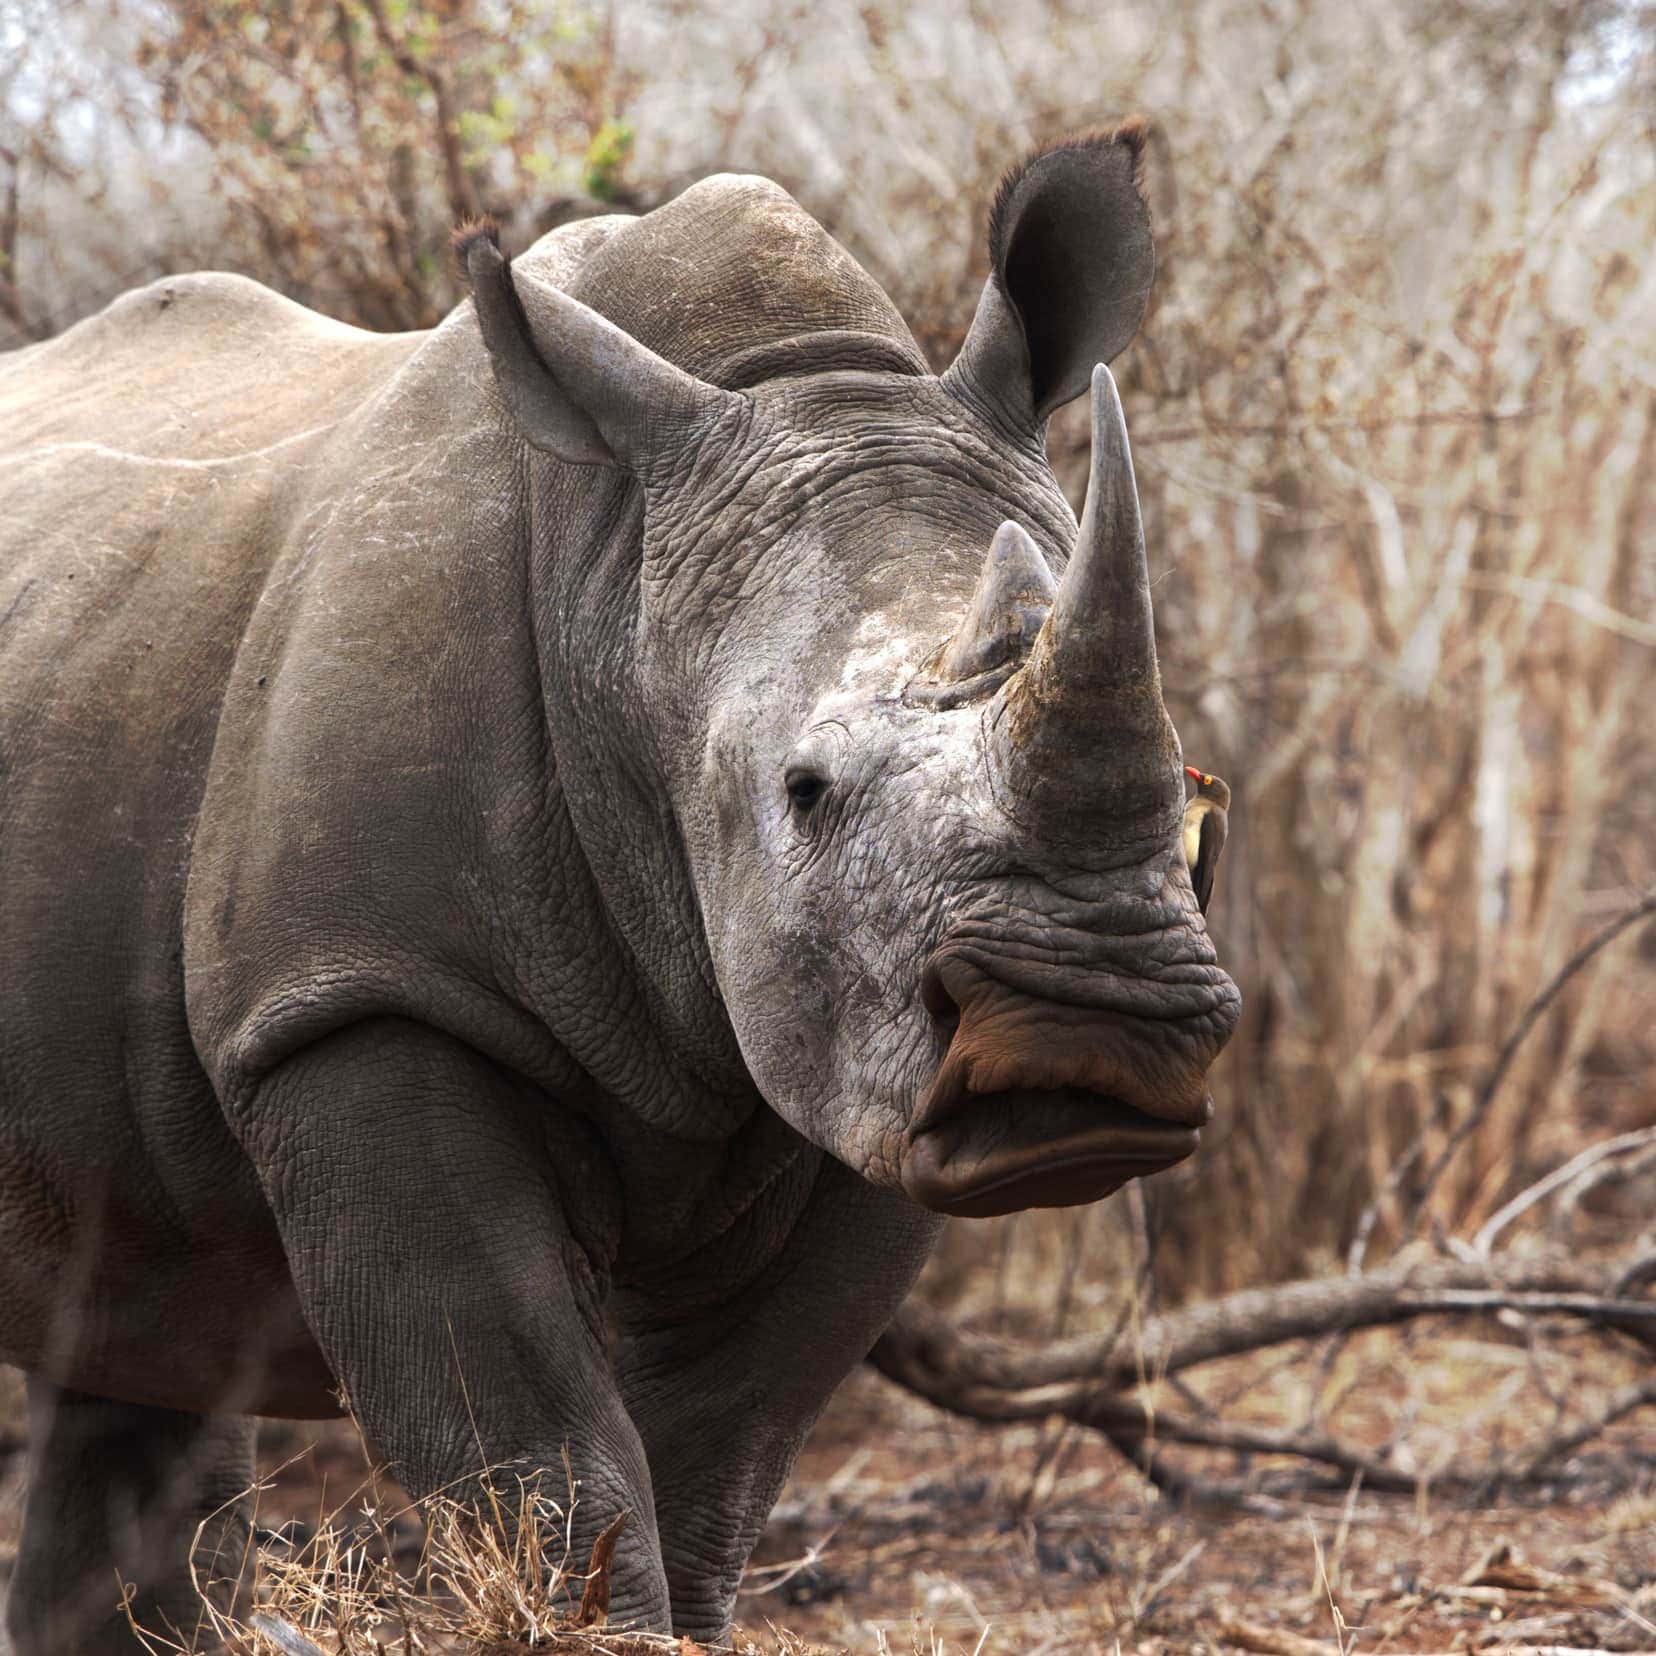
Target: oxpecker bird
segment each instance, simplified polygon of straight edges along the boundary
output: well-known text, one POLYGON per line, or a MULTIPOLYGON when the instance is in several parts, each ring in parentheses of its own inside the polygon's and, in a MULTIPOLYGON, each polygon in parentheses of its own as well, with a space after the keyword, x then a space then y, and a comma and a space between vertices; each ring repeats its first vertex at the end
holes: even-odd
POLYGON ((1183 847, 1200 910, 1205 914, 1209 906, 1216 866, 1227 835, 1227 813, 1231 798, 1230 787, 1220 778, 1186 765, 1185 772, 1196 783, 1196 792, 1186 804, 1183 820, 1183 847))

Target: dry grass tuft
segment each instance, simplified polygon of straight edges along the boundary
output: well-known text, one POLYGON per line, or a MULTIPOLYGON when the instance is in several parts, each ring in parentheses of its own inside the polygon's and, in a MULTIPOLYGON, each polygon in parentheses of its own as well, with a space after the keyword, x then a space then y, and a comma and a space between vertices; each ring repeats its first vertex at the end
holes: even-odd
POLYGON ((219 1648, 233 1656, 376 1656, 383 1651, 506 1656, 521 1651, 608 1656, 690 1656, 705 1649, 687 1639, 606 1628, 610 1563, 626 1515, 600 1535, 583 1570, 570 1555, 578 1486, 572 1476, 562 1501, 545 1494, 540 1474, 526 1477, 493 1471, 484 1477, 489 1502, 484 1510, 441 1493, 416 1503, 390 1499, 375 1474, 325 1514, 305 1539, 290 1525, 276 1532, 254 1530, 255 1541, 239 1559, 195 1557, 192 1568, 204 1610, 191 1635, 133 1628, 151 1656, 188 1656, 219 1648))

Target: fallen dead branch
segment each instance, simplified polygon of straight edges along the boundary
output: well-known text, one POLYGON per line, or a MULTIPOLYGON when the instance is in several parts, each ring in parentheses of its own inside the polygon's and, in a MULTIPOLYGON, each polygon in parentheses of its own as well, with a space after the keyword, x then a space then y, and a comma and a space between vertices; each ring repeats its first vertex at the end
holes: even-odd
POLYGON ((1223 1357, 1239 1355, 1293 1340, 1311 1338, 1435 1314, 1512 1310, 1566 1315, 1636 1329, 1656 1329, 1656 1303, 1610 1292, 1619 1270, 1596 1271, 1571 1260, 1549 1259, 1505 1268, 1466 1258, 1408 1263, 1353 1277, 1330 1277, 1241 1291, 1145 1321, 1130 1342, 1121 1329, 1102 1336, 1080 1335, 1033 1347, 963 1332, 937 1311, 911 1300, 875 1348, 871 1359, 886 1376, 924 1394, 946 1386, 966 1401, 976 1389, 995 1396, 1044 1388, 1120 1389, 1134 1385, 1147 1373, 1167 1375, 1223 1357))
MULTIPOLYGON (((1245 1621, 1232 1620, 1220 1623, 1217 1632, 1224 1644, 1261 1656, 1342 1656, 1338 1646, 1331 1642, 1309 1638, 1285 1630, 1245 1621)), ((1616 1656, 1613 1652, 1592 1647, 1552 1645, 1506 1645, 1498 1646, 1494 1656, 1616 1656)), ((1465 1656, 1463 1651, 1424 1652, 1421 1656, 1465 1656)))
POLYGON ((1182 1493, 1191 1488, 1157 1457, 1158 1447, 1175 1444, 1292 1458, 1323 1465, 1381 1492, 1412 1493, 1424 1480, 1436 1487, 1478 1488, 1535 1481, 1616 1421, 1656 1402, 1656 1376, 1625 1386, 1580 1418, 1497 1463, 1451 1466, 1427 1476, 1356 1449, 1320 1432, 1274 1430, 1166 1408, 1143 1395, 1142 1385, 1216 1359, 1243 1355, 1281 1344, 1424 1317, 1510 1315, 1571 1318, 1656 1345, 1656 1302, 1616 1291, 1627 1261, 1591 1269, 1573 1260, 1547 1259, 1520 1263, 1457 1257, 1241 1292, 1143 1321, 1130 1341, 1119 1330, 1029 1346, 964 1331, 922 1303, 907 1304, 870 1357, 884 1376, 951 1413, 986 1422, 1034 1421, 1059 1416, 1100 1433, 1162 1486, 1182 1493))

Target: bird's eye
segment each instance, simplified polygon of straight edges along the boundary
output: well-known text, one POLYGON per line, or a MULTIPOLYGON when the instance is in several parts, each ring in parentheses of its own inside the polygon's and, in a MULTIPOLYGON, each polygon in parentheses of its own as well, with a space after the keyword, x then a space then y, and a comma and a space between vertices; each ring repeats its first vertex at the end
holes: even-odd
POLYGON ((818 772, 806 769, 796 769, 789 772, 785 780, 790 806, 801 814, 807 813, 818 803, 828 787, 827 779, 818 772))

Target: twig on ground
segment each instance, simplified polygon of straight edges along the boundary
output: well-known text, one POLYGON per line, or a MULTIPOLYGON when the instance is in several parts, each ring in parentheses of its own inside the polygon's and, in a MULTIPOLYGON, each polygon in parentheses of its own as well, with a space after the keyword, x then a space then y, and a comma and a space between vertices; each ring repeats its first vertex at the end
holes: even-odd
POLYGON ((1205 1540, 1196 1542, 1172 1565, 1164 1571, 1141 1592, 1135 1592, 1126 1622, 1115 1629, 1117 1637, 1149 1616, 1162 1595, 1183 1576, 1205 1549, 1207 1544, 1205 1540))
POLYGON ((1336 1646, 1324 1640, 1309 1638, 1286 1629, 1271 1627, 1238 1619, 1228 1619, 1220 1622, 1217 1629, 1218 1635, 1224 1642, 1260 1656, 1341 1656, 1336 1646))
POLYGON ((250 1628, 266 1637, 288 1656, 325 1656, 324 1652, 285 1621, 277 1617, 263 1613, 253 1613, 248 1620, 250 1628))

